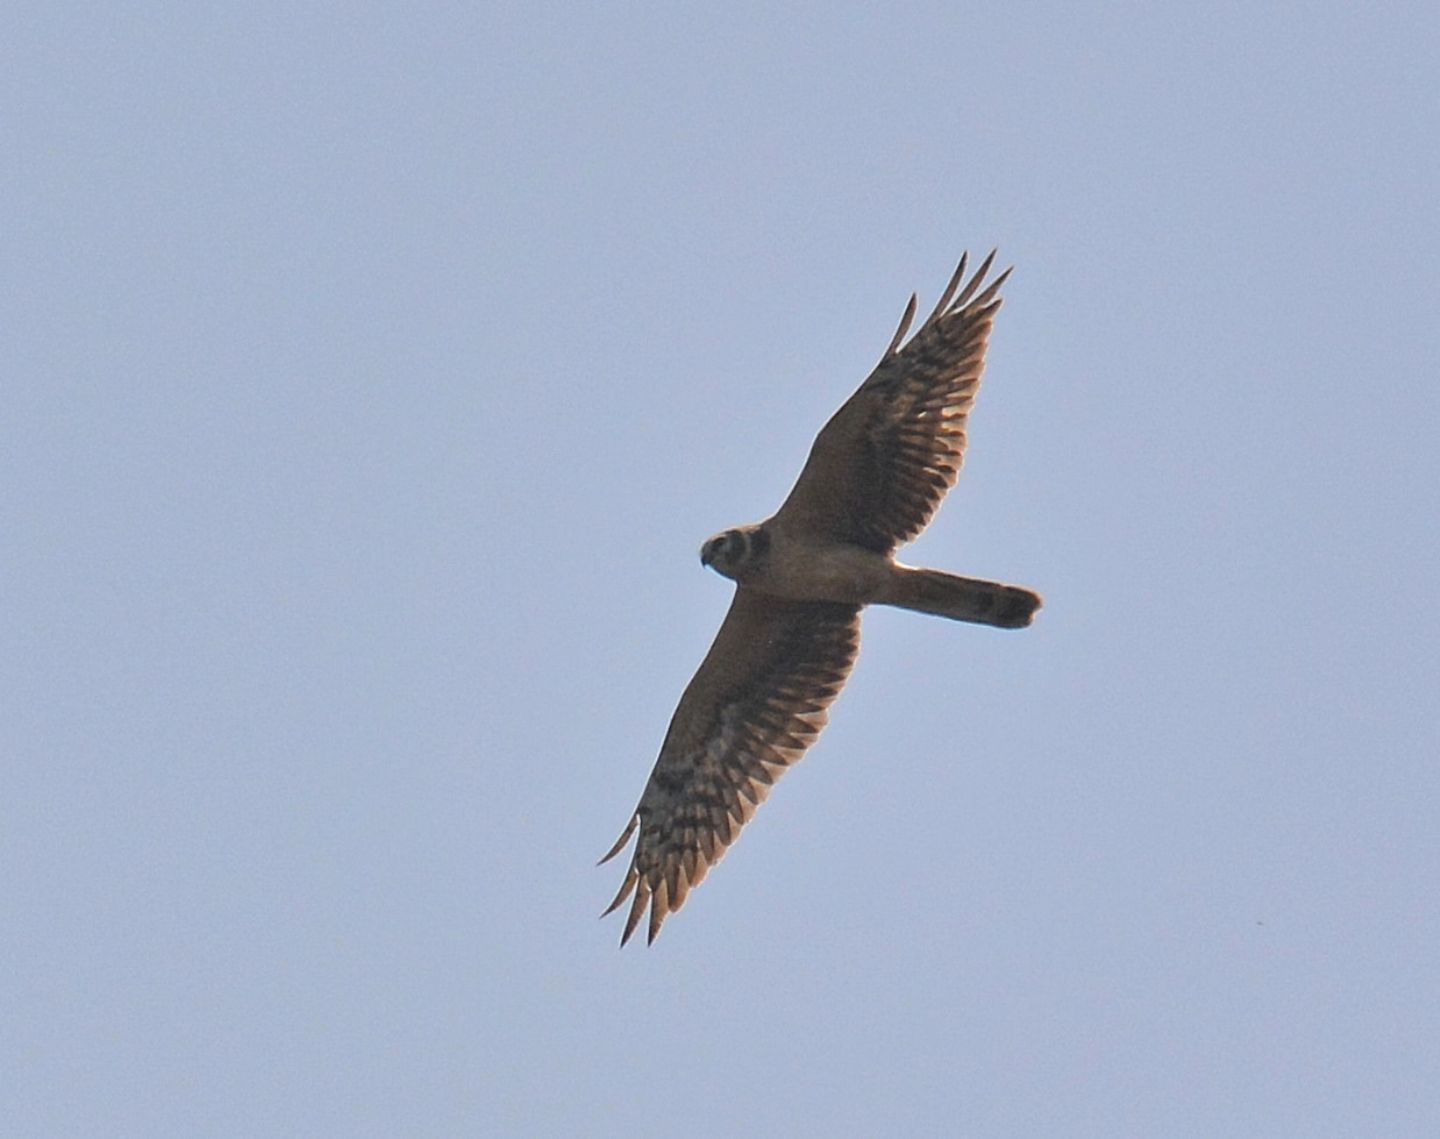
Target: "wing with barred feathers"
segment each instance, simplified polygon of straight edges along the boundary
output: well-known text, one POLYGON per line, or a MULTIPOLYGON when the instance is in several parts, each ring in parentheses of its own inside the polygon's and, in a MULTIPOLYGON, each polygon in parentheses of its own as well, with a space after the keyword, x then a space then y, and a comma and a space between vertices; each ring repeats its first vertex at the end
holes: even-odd
POLYGON ((967 262, 964 256, 934 311, 910 340, 901 346, 915 315, 916 299, 913 295, 895 335, 875 370, 821 430, 795 486, 774 519, 791 530, 888 553, 920 534, 957 478, 963 460, 968 415, 979 386, 989 334, 1002 301, 998 294, 1010 270, 980 290, 996 254, 992 253, 961 289, 967 262))
POLYGON ((638 827, 637 845, 624 881, 606 915, 634 895, 620 944, 627 942, 649 907, 648 941, 653 942, 667 916, 681 908, 689 892, 721 858, 782 773, 801 758, 827 722, 828 709, 846 681, 859 650, 859 607, 837 603, 788 601, 741 587, 707 656, 681 698, 649 780, 630 823, 602 863, 620 854, 638 827))

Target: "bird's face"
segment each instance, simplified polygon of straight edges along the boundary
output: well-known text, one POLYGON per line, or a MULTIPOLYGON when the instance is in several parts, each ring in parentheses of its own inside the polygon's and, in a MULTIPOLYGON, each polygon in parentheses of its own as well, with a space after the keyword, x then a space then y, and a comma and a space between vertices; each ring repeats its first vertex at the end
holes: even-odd
POLYGON ((707 540, 701 548, 700 555, 702 564, 733 580, 739 580, 748 569, 752 569, 768 547, 768 535, 759 527, 729 529, 707 540))

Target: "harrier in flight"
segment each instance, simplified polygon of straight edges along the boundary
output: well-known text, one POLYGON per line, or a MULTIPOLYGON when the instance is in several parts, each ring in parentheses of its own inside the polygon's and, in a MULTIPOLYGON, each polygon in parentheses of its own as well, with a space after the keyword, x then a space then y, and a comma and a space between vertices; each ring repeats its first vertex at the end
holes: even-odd
POLYGON ((681 698, 646 787, 629 823, 602 863, 618 855, 638 829, 635 853, 608 915, 634 894, 620 944, 629 940, 649 907, 648 940, 653 942, 662 925, 725 852, 776 781, 817 738, 858 654, 861 608, 879 603, 1003 629, 1028 626, 1042 601, 1029 589, 903 565, 894 559, 895 548, 919 535, 958 476, 966 442, 966 424, 980 381, 987 344, 1008 270, 982 288, 995 256, 993 252, 964 286, 964 257, 932 314, 906 343, 918 302, 913 294, 895 335, 874 371, 823 428, 790 495, 768 521, 723 531, 703 544, 700 562, 738 583, 732 604, 711 648, 681 698))

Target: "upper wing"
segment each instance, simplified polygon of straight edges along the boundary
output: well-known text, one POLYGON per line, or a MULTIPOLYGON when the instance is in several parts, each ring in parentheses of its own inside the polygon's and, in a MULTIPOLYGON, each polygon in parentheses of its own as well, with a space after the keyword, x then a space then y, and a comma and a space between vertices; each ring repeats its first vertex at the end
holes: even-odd
POLYGON ((995 257, 994 251, 956 296, 967 265, 964 256, 934 311, 906 345, 899 347, 915 315, 916 299, 913 295, 893 340, 875 370, 821 430, 798 481, 775 518, 789 529, 857 544, 884 554, 919 535, 956 479, 964 456, 966 420, 980 382, 989 332, 1001 301, 997 293, 1011 270, 1007 270, 976 295, 995 257))
POLYGON ((638 826, 640 835, 624 882, 606 915, 635 893, 620 944, 626 943, 650 904, 648 939, 652 943, 667 915, 681 908, 689 892, 722 856, 782 772, 801 757, 825 725, 829 706, 845 683, 859 649, 859 608, 848 604, 786 601, 741 587, 738 591, 713 645, 679 701, 655 766, 632 819, 602 863, 620 853, 638 826))

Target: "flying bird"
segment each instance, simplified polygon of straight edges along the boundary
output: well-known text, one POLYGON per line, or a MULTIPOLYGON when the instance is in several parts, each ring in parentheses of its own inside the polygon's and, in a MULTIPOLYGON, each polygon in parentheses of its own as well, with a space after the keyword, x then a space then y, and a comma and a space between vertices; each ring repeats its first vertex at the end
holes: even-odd
POLYGON ((858 654, 861 608, 881 604, 1004 629, 1028 626, 1043 600, 1030 589, 899 564, 893 552, 920 534, 957 478, 965 451, 967 419, 979 385, 988 341, 1008 269, 982 288, 996 255, 993 251, 963 287, 967 262, 964 256, 933 312, 907 342, 918 299, 912 295, 896 332, 876 368, 820 431, 794 488, 775 514, 763 522, 729 529, 705 541, 700 562, 737 583, 733 601, 712 646, 681 698, 641 798, 621 836, 600 863, 618 856, 638 829, 638 840, 621 888, 605 915, 633 896, 620 944, 625 945, 649 908, 648 942, 731 845, 778 778, 817 738, 858 654))

